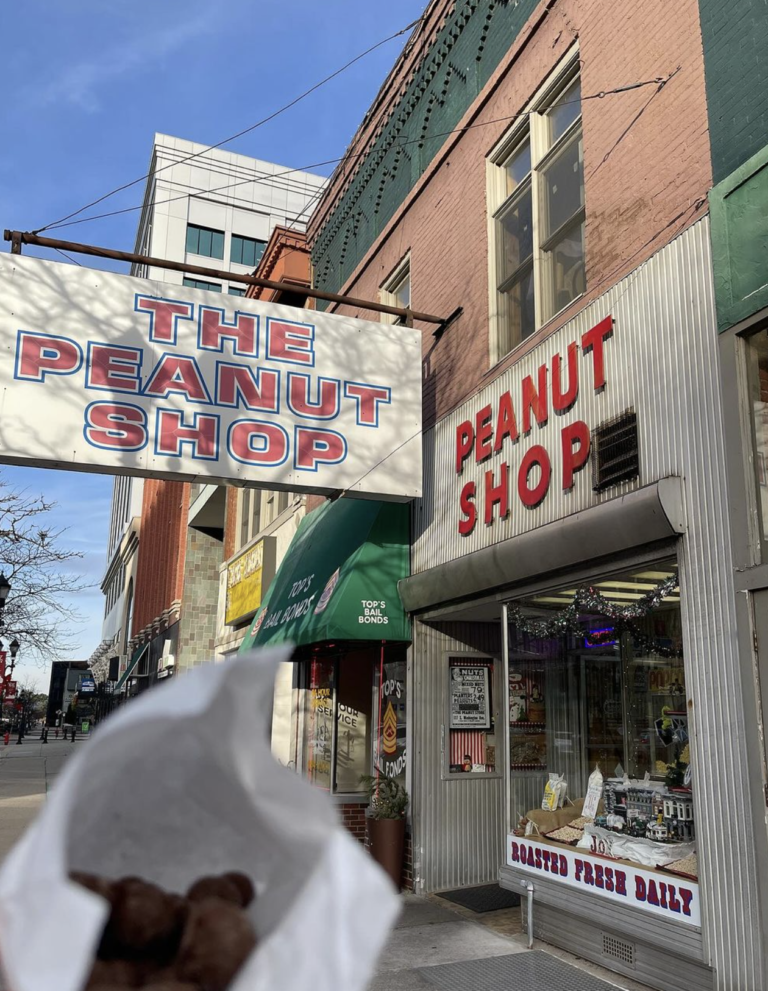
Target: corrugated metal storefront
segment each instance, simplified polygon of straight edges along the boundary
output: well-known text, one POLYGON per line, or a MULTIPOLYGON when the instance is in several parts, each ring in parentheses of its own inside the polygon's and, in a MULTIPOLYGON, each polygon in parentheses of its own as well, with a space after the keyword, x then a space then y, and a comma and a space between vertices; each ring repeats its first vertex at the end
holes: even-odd
POLYGON ((492 624, 437 622, 433 624, 420 623, 413 676, 412 737, 415 741, 411 789, 415 832, 426 841, 414 850, 414 880, 417 885, 424 882, 429 890, 452 888, 480 883, 496 876, 504 857, 504 835, 499 826, 504 817, 504 783, 500 773, 486 780, 473 776, 448 778, 445 774, 444 748, 449 745, 443 730, 444 712, 439 701, 446 698, 447 657, 451 654, 489 656, 497 661, 494 670, 494 707, 497 726, 503 714, 500 628, 492 624))
MULTIPOLYGON (((697 830, 702 914, 701 937, 689 939, 692 954, 716 971, 716 987, 746 991, 765 987, 760 939, 753 830, 749 793, 762 783, 750 780, 742 755, 746 701, 753 688, 741 683, 737 659, 736 620, 730 573, 731 561, 708 218, 688 230, 425 435, 424 497, 414 507, 413 581, 433 569, 437 588, 442 566, 516 536, 559 521, 671 476, 681 479, 685 533, 677 542, 697 830), (592 356, 578 352, 579 392, 571 409, 559 416, 551 414, 547 423, 523 435, 499 455, 477 465, 472 453, 456 473, 456 428, 490 403, 495 413, 500 395, 508 389, 519 408, 521 381, 547 363, 550 383, 551 360, 607 316, 614 317, 614 335, 604 343, 606 387, 595 391, 592 356), (561 482, 561 430, 580 419, 592 430, 631 407, 637 412, 640 478, 599 493, 593 492, 589 465, 576 474, 573 489, 564 491, 561 482), (532 444, 542 445, 552 456, 552 480, 547 495, 536 508, 526 509, 517 497, 517 468, 532 444), (486 471, 498 473, 500 459, 509 461, 511 494, 509 517, 484 525, 481 499, 486 471), (468 480, 477 483, 479 519, 469 536, 459 535, 460 493, 468 480)), ((504 860, 505 819, 502 778, 460 781, 445 778, 441 747, 445 723, 444 655, 472 643, 478 651, 499 656, 498 629, 487 623, 446 626, 416 622, 413 652, 413 789, 416 820, 414 840, 419 882, 427 891, 493 879, 504 860)), ((501 599, 512 594, 509 588, 490 590, 501 599)))

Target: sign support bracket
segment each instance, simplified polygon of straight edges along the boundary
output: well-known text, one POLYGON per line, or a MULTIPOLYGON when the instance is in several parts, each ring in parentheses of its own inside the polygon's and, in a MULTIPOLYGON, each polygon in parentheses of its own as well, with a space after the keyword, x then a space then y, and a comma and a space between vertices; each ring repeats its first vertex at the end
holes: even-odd
MULTIPOLYGON (((22 243, 136 264, 227 280, 279 291, 287 289, 296 290, 296 283, 270 280, 255 276, 221 270, 97 246, 45 237, 32 233, 4 229, 4 240, 12 243, 11 253, 21 254, 22 243)), ((449 321, 445 318, 432 314, 355 297, 302 287, 302 292, 310 298, 346 305, 402 318, 406 326, 413 327, 413 320, 444 326, 449 321)))

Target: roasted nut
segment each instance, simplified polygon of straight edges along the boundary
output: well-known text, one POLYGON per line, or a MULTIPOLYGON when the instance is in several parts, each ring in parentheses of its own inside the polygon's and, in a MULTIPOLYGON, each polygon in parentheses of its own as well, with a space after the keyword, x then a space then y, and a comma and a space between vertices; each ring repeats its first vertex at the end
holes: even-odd
POLYGON ((222 876, 235 885, 240 893, 241 903, 242 907, 247 907, 253 900, 255 896, 255 891, 254 886, 250 878, 242 872, 228 872, 222 876))
POLYGON ((143 985, 143 987, 152 991, 199 991, 196 985, 176 980, 167 980, 160 982, 143 985))
POLYGON ((209 899, 193 902, 190 906, 176 961, 176 971, 180 980, 196 984, 204 991, 224 991, 256 945, 256 938, 250 921, 243 909, 220 899, 209 899))
POLYGON ((186 903, 180 896, 168 893, 151 883, 133 879, 124 879, 114 884, 113 908, 103 942, 112 947, 112 952, 119 956, 114 947, 127 951, 131 955, 135 953, 157 955, 164 957, 172 955, 178 945, 186 913, 186 903))
POLYGON ((138 987, 142 981, 142 972, 140 967, 132 961, 116 960, 95 960, 91 973, 85 986, 86 991, 94 991, 98 988, 107 987, 138 987))
POLYGON ((111 902, 113 895, 113 882, 107 879, 89 873, 77 871, 72 871, 69 876, 71 880, 88 890, 102 897, 111 902))
POLYGON ((199 879, 189 889, 186 896, 191 903, 209 898, 219 898, 239 906, 243 905, 240 889, 233 881, 225 876, 210 876, 199 879))

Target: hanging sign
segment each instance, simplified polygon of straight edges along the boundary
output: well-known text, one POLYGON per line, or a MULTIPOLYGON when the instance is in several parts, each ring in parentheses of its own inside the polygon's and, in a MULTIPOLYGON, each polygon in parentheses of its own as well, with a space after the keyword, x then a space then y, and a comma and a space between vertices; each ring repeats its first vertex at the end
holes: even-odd
POLYGON ((464 665, 453 663, 450 669, 451 674, 450 689, 450 729, 489 729, 490 724, 489 671, 488 665, 464 665))
POLYGON ((507 864, 512 867, 587 892, 670 919, 699 927, 701 923, 699 888, 698 883, 683 876, 677 876, 590 854, 585 850, 551 846, 515 836, 508 836, 507 864))
POLYGON ((246 480, 271 488, 320 493, 343 490, 364 495, 405 500, 421 495, 421 334, 413 329, 198 290, 15 255, 0 255, 0 383, 2 399, 2 460, 9 463, 204 481, 246 480))

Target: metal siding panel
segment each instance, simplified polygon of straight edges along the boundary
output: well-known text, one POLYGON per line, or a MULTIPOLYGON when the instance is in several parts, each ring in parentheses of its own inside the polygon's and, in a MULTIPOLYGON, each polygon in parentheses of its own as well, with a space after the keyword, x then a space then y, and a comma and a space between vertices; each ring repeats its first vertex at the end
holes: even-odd
MULTIPOLYGON (((766 987, 759 927, 753 830, 764 825, 753 821, 748 795, 751 784, 743 761, 745 696, 737 661, 735 605, 731 588, 731 558, 708 217, 695 224, 469 401, 439 422, 425 437, 425 497, 414 505, 413 573, 423 571, 479 548, 535 528, 672 474, 683 478, 688 531, 678 546, 697 814, 705 959, 717 970, 717 988, 750 991, 766 987), (454 467, 455 427, 510 387, 518 407, 520 381, 608 314, 615 316, 615 337, 605 346, 607 387, 600 395, 593 391, 591 359, 580 358, 580 396, 570 413, 554 418, 511 449, 510 460, 513 469, 530 443, 543 443, 553 456, 553 483, 547 497, 535 510, 521 510, 512 473, 511 516, 486 528, 480 519, 472 534, 462 539, 457 531, 459 491, 468 478, 482 484, 484 470, 497 464, 477 466, 468 459, 459 478, 454 467), (588 468, 577 475, 574 490, 565 494, 558 485, 559 432, 563 425, 583 418, 591 428, 631 406, 638 412, 640 479, 600 494, 592 492, 588 468)), ((493 830, 486 817, 503 803, 475 793, 471 782, 459 795, 454 782, 442 782, 431 809, 429 788, 422 790, 425 851, 451 830, 453 819, 488 829, 488 849, 494 849, 493 830), (481 803, 471 815, 470 801, 481 803)), ((441 864, 425 860, 424 869, 429 888, 468 882, 450 864, 451 856, 463 857, 455 844, 446 848, 441 864)), ((431 694, 443 689, 427 677, 421 699, 425 752, 428 731, 440 736, 431 694)), ((440 638, 431 631, 425 636, 426 667, 433 671, 440 638)), ((467 874, 480 882, 493 874, 484 857, 467 874)), ((425 765, 424 775, 439 775, 439 738, 437 760, 425 765)))
MULTIPOLYGON (((413 779, 415 881, 421 890, 432 891, 495 880, 504 855, 503 781, 500 777, 442 779, 441 729, 444 721, 446 652, 453 651, 465 654, 474 651, 492 656, 496 659, 493 691, 495 712, 502 716, 499 628, 492 624, 470 623, 441 624, 441 630, 417 621, 414 631, 414 707, 413 736, 415 749, 413 779)), ((497 761, 501 760, 502 749, 497 738, 497 761)))

